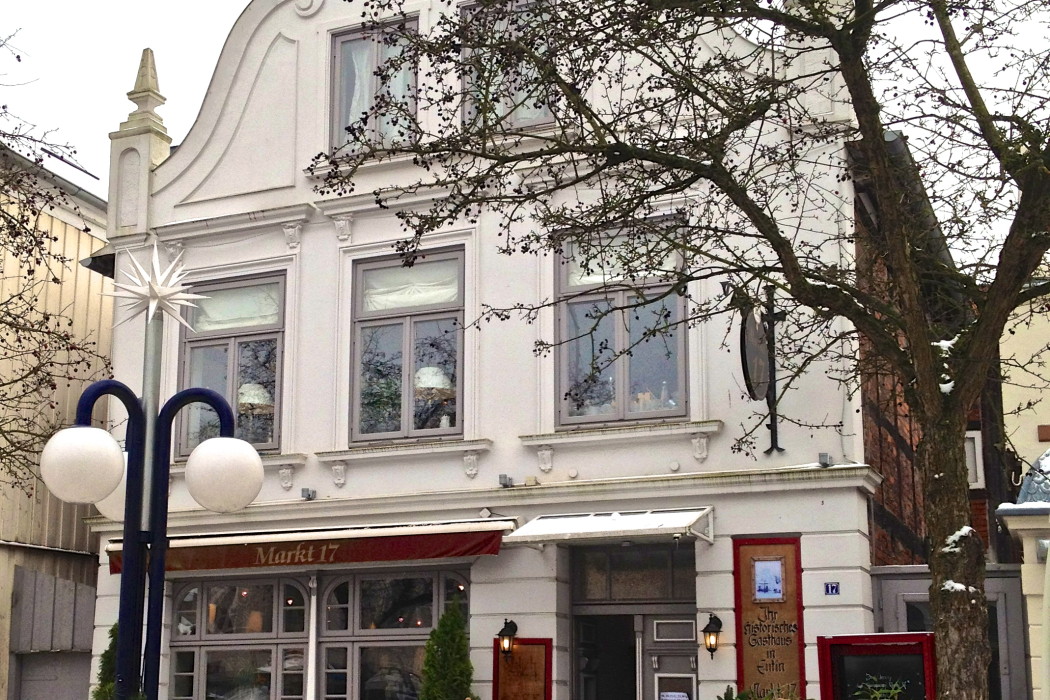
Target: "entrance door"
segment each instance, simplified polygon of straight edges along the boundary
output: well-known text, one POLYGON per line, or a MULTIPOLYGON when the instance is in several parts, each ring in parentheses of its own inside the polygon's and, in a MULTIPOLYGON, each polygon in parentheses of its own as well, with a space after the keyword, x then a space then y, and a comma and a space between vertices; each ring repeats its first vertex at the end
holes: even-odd
POLYGON ((695 616, 648 614, 608 614, 604 615, 578 615, 575 619, 577 680, 575 698, 579 700, 696 700, 696 659, 697 649, 695 616))

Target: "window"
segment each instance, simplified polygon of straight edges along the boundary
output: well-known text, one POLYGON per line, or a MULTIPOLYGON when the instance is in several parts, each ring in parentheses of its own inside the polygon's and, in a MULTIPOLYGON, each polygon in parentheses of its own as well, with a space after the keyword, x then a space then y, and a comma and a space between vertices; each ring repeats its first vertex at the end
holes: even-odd
POLYGON ((630 249, 626 238, 613 236, 583 252, 578 245, 570 248, 560 268, 559 349, 560 425, 571 425, 685 416, 685 354, 684 297, 668 293, 667 273, 675 268, 670 260, 652 265, 651 272, 623 272, 638 267, 637 252, 630 249), (631 251, 622 256, 619 251, 631 251))
POLYGON ((346 144, 352 137, 347 127, 362 128, 364 137, 380 144, 390 145, 405 138, 414 119, 415 105, 416 72, 414 66, 399 60, 405 49, 404 37, 398 35, 405 25, 392 26, 376 31, 359 31, 335 37, 333 58, 334 74, 333 148, 338 148, 346 144), (372 113, 378 100, 382 100, 381 117, 372 113))
POLYGON ((463 307, 462 252, 431 253, 408 268, 398 259, 358 264, 355 270, 354 334, 352 438, 358 440, 462 434, 458 405, 461 383, 461 335, 463 307))
POLYGON ((321 698, 328 700, 383 700, 390 697, 417 700, 425 645, 439 612, 451 605, 467 605, 467 579, 456 571, 416 572, 409 574, 334 576, 321 581, 317 589, 320 617, 315 620, 310 612, 315 609, 305 577, 294 577, 240 581, 201 581, 184 583, 175 590, 171 631, 171 692, 173 700, 200 698, 232 698, 256 700, 306 700, 307 669, 316 668, 321 698), (319 639, 315 659, 310 658, 309 638, 319 639))
MULTIPOLYGON (((188 310, 187 319, 194 330, 183 332, 182 386, 209 388, 222 394, 230 403, 235 415, 236 436, 253 444, 258 449, 276 449, 278 445, 278 426, 283 320, 284 281, 282 276, 193 286, 193 291, 209 298, 197 300, 197 306, 188 310)), ((199 442, 218 435, 218 417, 210 407, 195 402, 183 411, 180 454, 186 456, 199 442)))
POLYGON ((464 117, 468 124, 481 119, 487 129, 516 129, 551 123, 553 119, 545 80, 530 53, 542 57, 546 50, 544 34, 545 13, 536 5, 519 3, 484 8, 468 7, 462 11, 462 21, 471 23, 470 36, 483 44, 467 51, 465 58, 464 92, 467 97, 464 117))

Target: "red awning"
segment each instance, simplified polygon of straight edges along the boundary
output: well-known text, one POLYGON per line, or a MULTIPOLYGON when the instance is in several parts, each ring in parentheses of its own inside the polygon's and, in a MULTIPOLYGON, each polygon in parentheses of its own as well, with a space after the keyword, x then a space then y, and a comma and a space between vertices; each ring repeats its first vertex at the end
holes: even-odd
MULTIPOLYGON (((165 564, 166 571, 185 571, 267 567, 312 567, 331 564, 399 561, 499 554, 503 534, 514 529, 515 523, 509 520, 479 520, 346 528, 340 529, 296 531, 237 536, 221 535, 203 535, 171 538, 165 564)), ((117 542, 107 545, 111 574, 122 571, 122 544, 117 542)))

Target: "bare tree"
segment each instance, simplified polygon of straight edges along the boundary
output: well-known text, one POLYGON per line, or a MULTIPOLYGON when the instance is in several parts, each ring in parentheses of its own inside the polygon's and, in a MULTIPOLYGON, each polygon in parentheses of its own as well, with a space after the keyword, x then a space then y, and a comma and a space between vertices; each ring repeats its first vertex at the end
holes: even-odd
MULTIPOLYGON (((28 490, 32 487, 37 455, 61 421, 57 399, 59 388, 108 371, 108 360, 98 354, 97 339, 77 337, 68 313, 45 302, 49 289, 61 285, 64 269, 74 262, 64 257, 53 233, 44 226, 43 218, 51 211, 63 207, 75 212, 77 208, 43 164, 45 158, 73 159, 72 148, 50 142, 48 137, 10 112, 6 103, 0 107, 0 476, 0 480, 28 490)), ((4 39, 0 41, 0 53, 14 60, 21 60, 4 39)))
MULTIPOLYGON (((885 371, 896 376, 921 435, 916 460, 925 499, 941 699, 964 700, 988 697, 984 545, 971 529, 964 447, 967 414, 996 365, 999 339, 1013 310, 1050 290, 1046 283, 1030 283, 1050 244, 1050 53, 1033 39, 1047 32, 1045 4, 1026 0, 901 1, 615 0, 513 2, 482 0, 463 9, 450 4, 420 27, 398 0, 368 0, 365 13, 385 58, 374 71, 378 91, 358 112, 346 114, 347 144, 313 161, 324 194, 373 189, 377 204, 396 207, 410 235, 400 249, 410 265, 422 236, 459 221, 498 214, 504 253, 563 254, 620 272, 605 279, 609 290, 628 290, 633 307, 653 302, 638 280, 654 273, 666 281, 662 295, 688 294, 696 280, 723 279, 734 287, 737 305, 772 287, 788 314, 780 342, 793 374, 819 363, 846 382, 866 372, 885 371), (416 166, 412 181, 373 175, 368 166, 384 159, 416 166)), ((690 298, 686 318, 653 322, 653 335, 724 312, 732 305, 730 297, 690 298)), ((536 314, 536 305, 486 311, 487 315, 536 314)), ((594 327, 622 307, 592 313, 594 327)))

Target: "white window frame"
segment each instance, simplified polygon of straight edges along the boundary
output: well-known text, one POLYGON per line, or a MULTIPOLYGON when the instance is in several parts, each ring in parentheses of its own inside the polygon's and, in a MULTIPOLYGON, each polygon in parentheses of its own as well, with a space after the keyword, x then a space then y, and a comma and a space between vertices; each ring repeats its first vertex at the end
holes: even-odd
MULTIPOLYGON (((282 272, 196 283, 191 287, 194 293, 207 296, 209 291, 257 286, 276 283, 278 287, 278 318, 275 323, 262 325, 237 327, 212 331, 193 331, 181 326, 178 387, 187 388, 191 374, 190 363, 191 350, 198 348, 226 346, 227 350, 227 387, 220 392, 229 403, 233 411, 236 428, 238 419, 238 408, 235 397, 238 360, 236 350, 238 343, 246 341, 274 339, 276 344, 276 354, 275 389, 272 396, 274 423, 272 439, 265 443, 252 443, 256 450, 264 452, 278 452, 280 447, 282 395, 287 288, 286 277, 282 272)), ((178 418, 177 443, 176 455, 181 458, 187 457, 192 450, 188 436, 189 423, 186 411, 181 411, 178 418)), ((186 317, 190 325, 194 325, 194 308, 187 308, 186 317)))
POLYGON ((465 404, 463 400, 464 372, 464 340, 463 327, 465 296, 465 254, 462 248, 427 251, 419 262, 435 262, 454 259, 458 261, 458 293, 456 302, 416 306, 383 311, 365 311, 362 306, 364 296, 362 290, 365 270, 397 267, 403 264, 400 258, 361 259, 354 262, 352 275, 353 281, 350 416, 350 440, 355 443, 402 439, 441 437, 461 437, 464 433, 465 404), (415 428, 413 424, 414 356, 412 352, 413 323, 428 320, 453 320, 456 330, 456 374, 454 384, 456 408, 456 424, 441 428, 415 428), (362 381, 361 374, 362 330, 372 327, 396 324, 402 325, 401 408, 401 425, 399 430, 382 432, 366 433, 360 430, 362 381))

